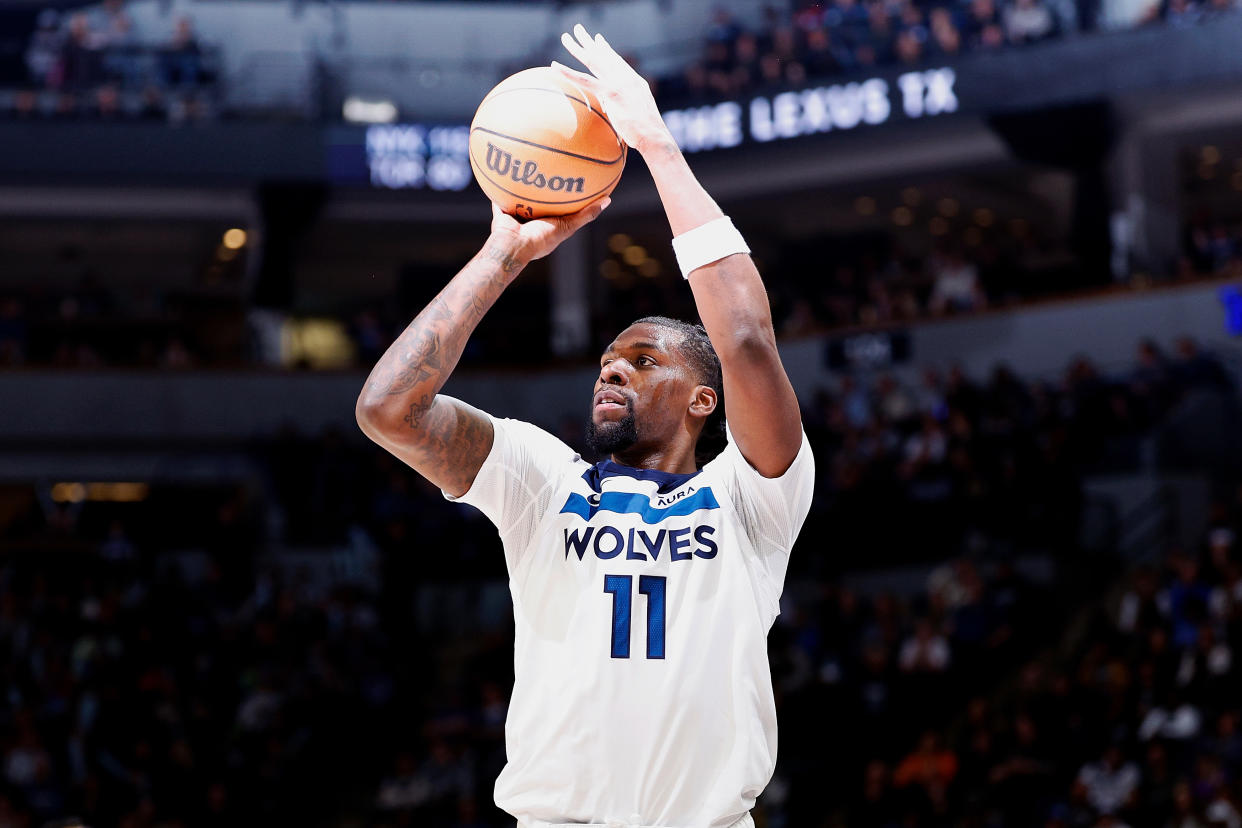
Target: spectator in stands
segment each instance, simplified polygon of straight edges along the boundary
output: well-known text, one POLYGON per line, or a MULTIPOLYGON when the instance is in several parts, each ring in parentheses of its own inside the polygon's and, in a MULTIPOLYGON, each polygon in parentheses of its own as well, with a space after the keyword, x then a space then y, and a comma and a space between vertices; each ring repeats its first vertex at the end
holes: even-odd
POLYGON ((814 310, 809 301, 803 298, 799 298, 794 301, 791 311, 780 324, 781 336, 792 337, 804 336, 813 333, 820 327, 814 310))
POLYGON ((706 37, 708 42, 722 44, 730 48, 742 32, 742 28, 728 7, 718 5, 713 9, 706 37))
POLYGON ((165 85, 171 87, 193 87, 199 82, 201 73, 201 61, 202 51, 190 17, 182 15, 175 20, 172 38, 161 55, 161 69, 165 85))
POLYGON ((866 0, 868 23, 867 29, 857 45, 854 58, 859 65, 870 66, 885 64, 893 62, 893 45, 895 30, 892 17, 884 0, 866 0))
POLYGON ((986 307, 987 301, 980 283, 977 266, 964 258, 959 249, 952 248, 932 260, 932 267, 934 280, 931 295, 928 301, 928 309, 934 314, 977 310, 986 307))
POLYGON ((829 31, 825 28, 817 27, 806 31, 806 47, 803 63, 809 77, 821 77, 839 72, 842 68, 839 51, 835 49, 829 31))
POLYGON ((934 628, 929 618, 921 617, 916 621, 914 631, 904 642, 898 656, 898 665, 903 672, 943 673, 950 667, 951 653, 948 641, 945 636, 934 628))
POLYGON ((935 54, 943 58, 948 58, 956 56, 962 51, 963 43, 961 34, 953 18, 953 14, 948 8, 941 6, 934 7, 929 15, 931 38, 931 46, 935 54))
POLYGON ((1201 350, 1195 340, 1190 337, 1182 336, 1175 343, 1176 356, 1172 369, 1175 380, 1183 389, 1203 389, 1226 390, 1232 387, 1232 382, 1222 365, 1211 355, 1201 350))
POLYGON ((139 52, 140 42, 131 17, 125 9, 123 0, 105 0, 99 11, 99 17, 93 21, 92 27, 98 34, 98 47, 101 52, 101 63, 106 76, 121 83, 128 88, 138 88, 141 84, 144 68, 139 52))
POLYGON ((35 30, 31 37, 25 56, 26 64, 31 82, 36 88, 49 88, 60 85, 61 57, 64 44, 65 34, 61 29, 60 13, 56 9, 46 8, 39 13, 35 30))
POLYGON ((959 764, 956 754, 944 745, 941 736, 935 731, 927 731, 920 737, 917 747, 898 764, 893 775, 893 784, 895 788, 918 786, 932 802, 942 799, 957 775, 959 764))
POLYGON ((96 47, 103 49, 117 46, 124 47, 134 45, 137 41, 133 26, 133 21, 125 7, 125 0, 103 0, 101 4, 90 13, 89 23, 92 31, 96 33, 97 40, 96 47))
POLYGON ((897 34, 894 47, 894 53, 898 62, 911 65, 919 63, 923 57, 923 42, 915 29, 902 28, 897 34))
POLYGON ((1202 18, 1202 12, 1196 0, 1169 0, 1164 8, 1163 16, 1166 23, 1174 28, 1183 28, 1198 25, 1202 18))
POLYGON ((966 32, 968 43, 974 48, 992 49, 1002 46, 1005 41, 1005 32, 1000 14, 993 0, 971 0, 967 19, 966 32))
POLYGON ((723 41, 711 40, 707 44, 704 60, 708 88, 715 96, 727 96, 735 91, 734 67, 731 50, 731 44, 723 41))
POLYGON ((731 84, 733 88, 741 90, 753 88, 759 83, 760 75, 760 47, 758 37, 752 33, 743 31, 733 43, 732 76, 731 84))
POLYGON ((916 41, 922 46, 928 39, 930 35, 926 22, 923 9, 910 0, 902 0, 899 6, 898 19, 898 31, 911 33, 916 41))
POLYGON ((1139 342, 1137 353, 1137 364, 1130 377, 1130 389, 1135 398, 1143 402, 1147 408, 1148 419, 1152 418, 1163 412, 1171 401, 1172 387, 1172 376, 1168 361, 1159 347, 1153 340, 1145 339, 1139 342))
POLYGON ((1005 32, 1009 42, 1016 44, 1032 43, 1044 39, 1053 33, 1055 22, 1051 10, 1040 0, 1014 0, 1005 8, 1004 17, 1005 32))
POLYGON ((93 96, 94 104, 93 108, 89 111, 89 115, 103 120, 114 120, 122 115, 120 90, 115 83, 105 83, 95 88, 93 96))
POLYGON ((835 55, 843 70, 854 69, 858 64, 855 50, 865 39, 869 23, 867 10, 859 0, 834 0, 831 6, 826 8, 823 15, 823 22, 834 43, 840 45, 835 55))
POLYGON ((102 78, 100 59, 101 38, 97 32, 92 31, 89 18, 85 12, 75 12, 70 16, 67 36, 62 48, 60 58, 61 71, 59 80, 61 88, 71 92, 90 88, 102 78))
POLYGON ((1159 591, 1156 573, 1151 567, 1141 566, 1133 572, 1131 588, 1123 595, 1119 606, 1117 626, 1124 633, 1148 632, 1161 626, 1169 613, 1167 594, 1159 591))
POLYGON ((182 370, 193 367, 194 360, 183 339, 178 336, 174 336, 169 339, 159 361, 161 366, 168 369, 182 370))
POLYGON ((1076 785, 1081 788, 1087 802, 1100 814, 1115 815, 1134 805, 1141 780, 1141 773, 1136 764, 1126 760, 1120 744, 1110 744, 1099 759, 1083 765, 1077 776, 1076 785))
POLYGON ((1238 6, 1237 0, 1208 0, 1204 10, 1206 16, 1213 16, 1231 13, 1237 10, 1238 6))
POLYGON ((890 770, 884 762, 874 759, 867 764, 863 777, 863 784, 857 800, 851 809, 851 817, 848 824, 878 828, 895 828, 899 823, 897 810, 895 806, 895 798, 889 784, 890 770))

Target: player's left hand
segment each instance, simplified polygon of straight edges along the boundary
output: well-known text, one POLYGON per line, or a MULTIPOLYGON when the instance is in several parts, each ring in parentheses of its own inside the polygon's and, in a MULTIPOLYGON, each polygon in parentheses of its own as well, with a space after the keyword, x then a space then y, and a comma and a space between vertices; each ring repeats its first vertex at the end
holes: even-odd
POLYGON ((630 146, 642 153, 657 146, 667 145, 673 140, 663 121, 647 81, 637 72, 607 43, 602 34, 591 35, 578 23, 572 33, 563 33, 561 40, 565 48, 587 68, 591 74, 579 72, 554 61, 552 65, 572 81, 579 84, 597 97, 618 134, 630 146))

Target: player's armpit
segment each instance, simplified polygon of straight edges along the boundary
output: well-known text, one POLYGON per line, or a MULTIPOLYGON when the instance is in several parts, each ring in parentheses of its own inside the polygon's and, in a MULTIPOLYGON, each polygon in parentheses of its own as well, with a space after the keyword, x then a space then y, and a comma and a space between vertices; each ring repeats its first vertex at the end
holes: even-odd
POLYGON ((494 433, 490 418, 480 410, 453 398, 438 395, 429 400, 412 403, 400 423, 371 424, 363 429, 370 438, 411 467, 428 480, 454 497, 463 496, 470 488, 478 472, 493 447, 494 433))

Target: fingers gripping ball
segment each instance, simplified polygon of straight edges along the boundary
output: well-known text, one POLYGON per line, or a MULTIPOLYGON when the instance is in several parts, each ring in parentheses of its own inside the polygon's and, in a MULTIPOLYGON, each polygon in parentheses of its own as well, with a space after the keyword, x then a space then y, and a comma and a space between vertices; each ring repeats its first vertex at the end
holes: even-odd
POLYGON ((480 104, 470 128, 469 153, 474 176, 487 196, 504 211, 524 219, 573 213, 613 190, 621 177, 627 150, 595 97, 551 67, 537 67, 518 72, 496 85, 480 104))

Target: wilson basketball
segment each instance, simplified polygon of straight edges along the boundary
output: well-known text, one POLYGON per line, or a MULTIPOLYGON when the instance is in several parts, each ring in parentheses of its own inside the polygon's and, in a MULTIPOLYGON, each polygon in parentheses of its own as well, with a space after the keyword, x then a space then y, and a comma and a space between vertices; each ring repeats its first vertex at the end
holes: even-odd
POLYGON ((536 67, 516 73, 495 86, 479 105, 470 129, 469 152, 473 173, 486 195, 504 211, 524 219, 572 213, 613 190, 623 171, 627 148, 607 118, 596 98, 551 67, 536 67))

